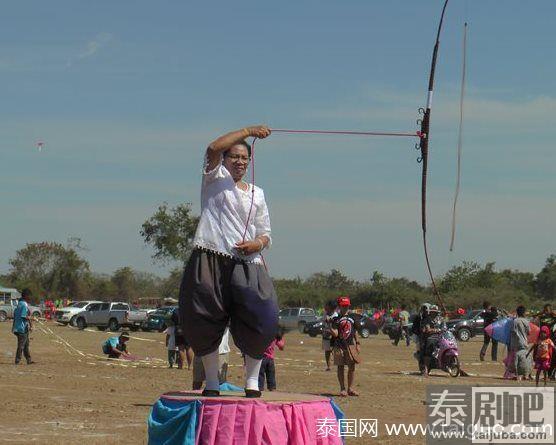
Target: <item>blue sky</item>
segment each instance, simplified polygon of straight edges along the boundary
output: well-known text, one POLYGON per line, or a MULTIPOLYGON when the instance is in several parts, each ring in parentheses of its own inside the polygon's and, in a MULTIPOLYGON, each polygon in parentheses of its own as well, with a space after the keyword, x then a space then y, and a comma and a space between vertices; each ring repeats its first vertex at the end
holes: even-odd
MULTIPOLYGON (((3 8, 0 30, 0 73, 2 81, 0 112, 0 198, 3 220, 0 236, 0 272, 9 271, 8 259, 27 242, 81 237, 88 250, 85 254, 95 271, 108 272, 124 265, 165 275, 168 268, 152 264, 151 253, 139 236, 140 225, 162 203, 191 202, 199 210, 199 172, 204 146, 222 132, 261 122, 274 127, 414 131, 417 107, 424 105, 430 58, 442 1, 360 1, 255 2, 103 1, 12 2, 3 8), (41 138, 47 144, 40 154, 33 145, 41 138)), ((496 261, 498 266, 538 271, 549 254, 556 253, 555 224, 556 156, 552 134, 556 121, 556 2, 536 0, 534 8, 524 1, 452 1, 448 7, 438 63, 431 132, 429 188, 429 238, 433 269, 438 275, 463 260, 496 261), (454 188, 463 21, 469 20, 467 87, 462 186, 456 252, 448 253, 451 202, 454 188)), ((354 278, 367 279, 373 270, 427 282, 420 236, 420 170, 411 139, 274 135, 257 145, 257 183, 264 188, 271 211, 274 245, 267 257, 273 276, 303 276, 336 266, 354 278)))

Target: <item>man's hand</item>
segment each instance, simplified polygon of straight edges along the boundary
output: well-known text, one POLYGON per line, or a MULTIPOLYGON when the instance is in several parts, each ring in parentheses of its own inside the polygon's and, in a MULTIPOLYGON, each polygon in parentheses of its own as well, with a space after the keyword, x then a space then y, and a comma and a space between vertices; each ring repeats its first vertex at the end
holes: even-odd
POLYGON ((254 241, 250 241, 240 242, 236 243, 235 247, 242 255, 246 255, 247 256, 261 251, 262 250, 261 246, 262 242, 255 240, 254 241))
POLYGON ((246 128, 249 133, 249 136, 255 137, 259 139, 263 139, 269 136, 270 136, 271 132, 270 128, 264 125, 258 125, 260 126, 256 126, 248 127, 246 128))

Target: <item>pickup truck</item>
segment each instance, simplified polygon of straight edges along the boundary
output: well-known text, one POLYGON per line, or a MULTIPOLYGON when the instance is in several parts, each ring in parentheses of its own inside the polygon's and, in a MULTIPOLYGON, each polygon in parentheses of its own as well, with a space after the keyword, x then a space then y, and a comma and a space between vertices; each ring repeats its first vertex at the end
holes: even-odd
MULTIPOLYGON (((0 304, 0 322, 3 322, 13 318, 14 311, 18 304, 18 300, 13 299, 8 303, 0 304)), ((40 307, 29 305, 30 315, 35 318, 42 317, 42 311, 40 307)))
POLYGON ((107 329, 111 331, 116 331, 121 328, 129 328, 132 330, 138 330, 147 318, 147 312, 134 309, 127 303, 123 302, 104 302, 90 304, 87 309, 77 314, 75 323, 78 329, 82 330, 89 326, 97 327, 98 330, 103 331, 107 329))
POLYGON ((75 327, 76 325, 77 315, 83 311, 86 311, 90 305, 100 303, 101 305, 102 301, 77 301, 79 302, 74 302, 69 306, 64 307, 55 311, 55 321, 63 325, 68 325, 75 327))
POLYGON ((317 317, 313 308, 302 308, 298 307, 296 308, 285 308, 279 311, 279 326, 285 330, 289 330, 298 329, 300 333, 304 333, 306 324, 317 321, 317 317))

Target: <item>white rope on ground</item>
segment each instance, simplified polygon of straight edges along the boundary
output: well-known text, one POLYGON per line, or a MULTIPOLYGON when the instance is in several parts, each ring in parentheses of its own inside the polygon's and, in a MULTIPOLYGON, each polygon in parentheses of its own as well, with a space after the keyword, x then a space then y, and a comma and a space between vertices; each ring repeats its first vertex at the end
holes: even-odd
MULTIPOLYGON (((73 351, 74 352, 84 357, 95 358, 104 361, 108 360, 107 365, 117 365, 125 367, 129 367, 131 365, 123 364, 130 361, 119 359, 113 358, 109 358, 102 356, 96 354, 86 353, 76 348, 68 341, 54 332, 40 320, 36 320, 42 325, 46 328, 38 327, 46 334, 50 334, 54 336, 57 340, 63 346, 65 350, 69 355, 73 355, 73 351)), ((151 361, 147 360, 140 359, 133 362, 134 363, 138 363, 142 365, 147 365, 142 367, 156 368, 162 366, 153 365, 151 361)), ((85 362, 88 364, 93 364, 90 362, 85 362)), ((157 359, 157 360, 165 361, 161 359, 157 359)))

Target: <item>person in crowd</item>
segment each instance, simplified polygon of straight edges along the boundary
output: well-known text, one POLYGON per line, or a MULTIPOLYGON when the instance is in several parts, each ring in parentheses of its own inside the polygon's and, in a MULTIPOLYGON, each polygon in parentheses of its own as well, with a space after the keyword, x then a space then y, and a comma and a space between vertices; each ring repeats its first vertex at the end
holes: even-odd
POLYGON ((360 396, 354 387, 355 383, 355 366, 360 363, 360 344, 355 327, 355 323, 348 313, 350 306, 350 299, 346 295, 338 298, 337 302, 339 310, 339 314, 335 321, 331 331, 334 338, 334 363, 337 367, 337 375, 340 386, 340 397, 353 396, 360 396), (345 373, 344 368, 348 366, 347 377, 347 392, 345 382, 345 373))
POLYGON ((326 371, 331 371, 331 359, 333 347, 333 341, 334 341, 331 330, 338 315, 336 311, 336 302, 330 299, 325 305, 325 312, 323 318, 322 348, 325 355, 326 371))
POLYGON ((528 336, 530 332, 529 320, 525 317, 526 309, 522 304, 516 308, 516 318, 512 321, 512 325, 510 331, 510 340, 509 351, 515 354, 514 357, 514 367, 517 380, 523 380, 528 376, 531 370, 530 362, 527 354, 528 350, 528 336))
POLYGON ((420 308, 418 314, 414 317, 413 322, 411 329, 411 333, 413 337, 416 346, 416 350, 414 356, 421 364, 424 359, 424 348, 421 343, 422 335, 421 329, 421 325, 428 316, 429 303, 424 303, 420 308))
POLYGON ((261 397, 258 387, 258 378, 264 352, 276 334, 278 326, 278 309, 276 292, 261 255, 262 251, 271 245, 271 230, 269 213, 263 189, 244 181, 251 158, 251 147, 245 140, 249 137, 261 139, 270 136, 271 130, 265 126, 254 126, 230 132, 217 138, 206 148, 201 189, 201 213, 193 242, 194 248, 184 271, 180 292, 180 319, 186 338, 196 355, 201 357, 206 374, 206 383, 203 395, 209 397, 219 397, 219 345, 228 323, 235 343, 245 356, 245 396, 249 398, 261 397))
POLYGON ((553 329, 556 324, 556 313, 553 312, 551 304, 545 304, 542 311, 537 315, 538 322, 540 327, 547 326, 552 334, 553 329))
POLYGON ((276 390, 276 378, 274 357, 275 349, 276 348, 283 352, 285 345, 284 333, 282 329, 279 329, 279 331, 275 338, 267 348, 265 351, 259 374, 259 387, 260 391, 264 391, 265 381, 266 380, 267 389, 270 391, 276 390))
POLYGON ((28 365, 35 363, 31 358, 29 345, 30 341, 29 334, 33 327, 32 321, 28 304, 32 294, 29 288, 24 288, 21 293, 21 297, 15 310, 12 327, 12 332, 17 338, 17 345, 15 359, 15 363, 16 365, 20 363, 22 355, 24 356, 28 365))
POLYGON ((397 331, 397 335, 395 339, 393 345, 397 346, 401 338, 405 337, 406 344, 409 348, 410 342, 410 336, 409 329, 410 315, 406 308, 405 304, 402 304, 400 310, 397 315, 399 324, 399 328, 397 331))
POLYGON ((164 332, 166 334, 166 338, 165 343, 167 348, 168 356, 168 360, 169 368, 173 368, 174 364, 176 363, 179 369, 182 368, 183 364, 176 345, 176 326, 172 324, 173 325, 168 326, 164 332))
MULTIPOLYGON (((487 301, 483 302, 483 311, 480 315, 483 319, 485 328, 497 320, 498 316, 498 312, 497 308, 493 306, 487 301)), ((484 361, 485 357, 489 344, 492 340, 491 357, 492 361, 497 361, 497 354, 498 342, 490 337, 485 331, 483 334, 483 345, 480 352, 480 360, 484 361)))
POLYGON ((194 357, 192 348, 186 340, 185 337, 182 324, 179 321, 179 310, 173 310, 171 316, 171 320, 174 327, 175 343, 177 350, 177 361, 178 369, 182 369, 186 361, 187 363, 187 370, 191 369, 191 367, 194 357))
POLYGON ((118 338, 118 336, 109 337, 103 344, 102 350, 104 354, 108 355, 108 358, 124 358, 129 355, 126 345, 130 338, 128 331, 123 331, 118 338))
POLYGON ((554 344, 550 337, 550 329, 546 326, 542 326, 539 335, 537 342, 531 347, 527 355, 533 353, 533 359, 535 364, 535 368, 537 371, 535 380, 536 382, 536 386, 539 386, 539 379, 542 371, 544 378, 544 386, 547 385, 548 376, 551 366, 551 361, 554 354, 555 345, 554 344))
MULTIPOLYGON (((226 327, 224 334, 219 345, 218 352, 219 365, 218 376, 219 385, 227 381, 227 372, 228 368, 230 347, 229 346, 229 328, 226 327)), ((193 378, 192 389, 197 390, 201 389, 206 378, 206 374, 202 357, 195 355, 193 362, 193 378)))
POLYGON ((421 324, 421 331, 422 335, 421 342, 421 348, 423 348, 423 374, 426 378, 430 369, 430 364, 432 355, 436 349, 439 342, 441 333, 447 328, 443 317, 441 316, 440 311, 437 305, 430 305, 428 311, 428 315, 421 324))

